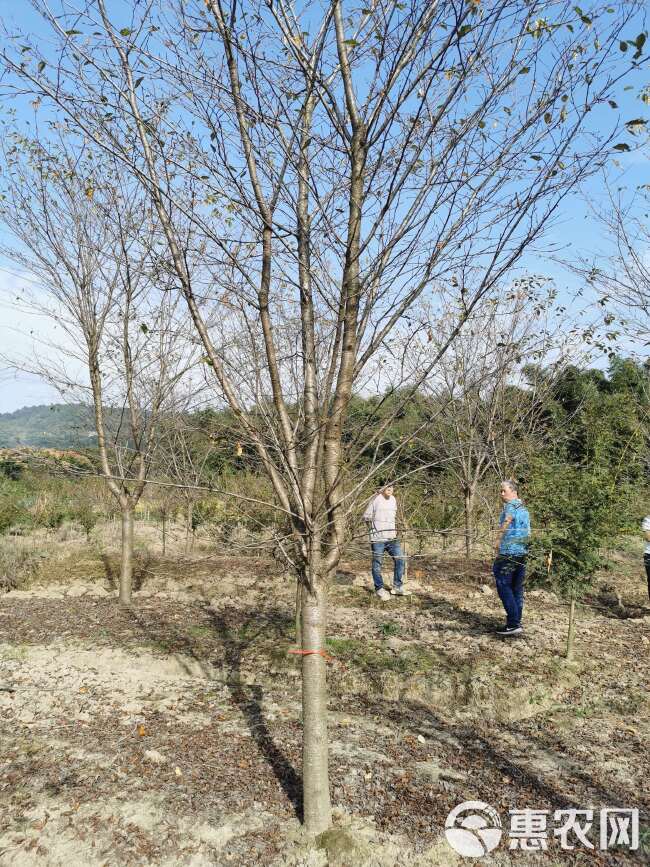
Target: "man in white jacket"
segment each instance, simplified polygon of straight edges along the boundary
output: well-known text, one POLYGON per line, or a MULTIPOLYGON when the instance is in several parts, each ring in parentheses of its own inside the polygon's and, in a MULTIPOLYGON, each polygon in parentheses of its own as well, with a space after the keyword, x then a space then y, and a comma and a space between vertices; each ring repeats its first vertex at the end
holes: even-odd
POLYGON ((395 498, 393 485, 389 484, 382 488, 370 501, 363 515, 363 520, 368 524, 372 555, 372 574, 376 595, 383 601, 390 599, 390 593, 384 588, 381 571, 384 552, 388 552, 394 562, 394 570, 393 585, 391 593, 398 596, 405 596, 409 595, 402 585, 402 580, 404 572, 404 558, 397 535, 396 519, 397 515, 397 503, 395 498))

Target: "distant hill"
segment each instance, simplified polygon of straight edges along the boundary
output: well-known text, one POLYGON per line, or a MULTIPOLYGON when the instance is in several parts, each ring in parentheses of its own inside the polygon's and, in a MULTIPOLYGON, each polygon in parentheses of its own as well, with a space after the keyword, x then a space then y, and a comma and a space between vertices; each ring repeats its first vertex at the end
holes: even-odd
POLYGON ((82 405, 53 404, 28 407, 9 413, 0 414, 0 447, 5 448, 20 446, 25 446, 62 449, 76 447, 93 447, 96 443, 96 436, 90 408, 82 405))

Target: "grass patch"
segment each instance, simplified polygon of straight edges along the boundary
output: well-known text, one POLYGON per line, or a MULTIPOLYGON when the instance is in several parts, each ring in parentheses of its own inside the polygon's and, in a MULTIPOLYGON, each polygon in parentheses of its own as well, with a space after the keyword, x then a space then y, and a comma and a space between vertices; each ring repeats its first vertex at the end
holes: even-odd
POLYGON ((400 624, 390 621, 389 622, 381 623, 379 627, 379 630, 382 635, 386 637, 395 636, 399 634, 401 629, 400 624))
POLYGON ((186 631, 188 636, 198 639, 202 639, 212 637, 214 637, 214 629, 208 626, 194 625, 188 627, 186 631))
POLYGON ((175 652, 175 644, 171 641, 162 639, 146 642, 143 646, 156 653, 167 654, 175 652))
POLYGON ((435 669, 439 669, 443 663, 441 657, 434 652, 419 645, 410 645, 398 653, 388 650, 379 643, 361 639, 332 637, 327 639, 326 644, 331 654, 345 664, 357 667, 371 673, 394 672, 406 675, 429 672, 435 669))

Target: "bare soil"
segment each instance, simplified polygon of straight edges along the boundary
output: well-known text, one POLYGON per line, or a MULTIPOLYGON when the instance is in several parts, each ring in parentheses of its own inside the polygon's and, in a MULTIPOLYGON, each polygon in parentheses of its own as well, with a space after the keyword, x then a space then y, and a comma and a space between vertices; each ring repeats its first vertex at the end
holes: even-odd
POLYGON ((229 557, 149 558, 132 610, 117 607, 109 571, 88 566, 88 578, 80 577, 81 549, 70 556, 69 581, 59 557, 55 584, 44 565, 39 584, 0 596, 0 864, 5 865, 296 865, 452 865, 461 862, 444 840, 444 818, 460 801, 483 800, 497 809, 508 829, 508 809, 639 807, 642 840, 638 851, 562 850, 550 833, 549 850, 538 855, 509 850, 505 841, 483 864, 648 864, 650 849, 650 609, 636 559, 621 552, 595 592, 579 606, 575 661, 564 661, 568 606, 547 590, 532 590, 526 597, 526 638, 505 642, 492 634, 503 618, 486 563, 447 555, 421 559, 410 583, 414 596, 381 604, 371 593, 367 562, 344 562, 330 594, 330 740, 335 829, 314 842, 300 827, 300 663, 287 653, 294 643, 294 586, 272 561, 229 557))

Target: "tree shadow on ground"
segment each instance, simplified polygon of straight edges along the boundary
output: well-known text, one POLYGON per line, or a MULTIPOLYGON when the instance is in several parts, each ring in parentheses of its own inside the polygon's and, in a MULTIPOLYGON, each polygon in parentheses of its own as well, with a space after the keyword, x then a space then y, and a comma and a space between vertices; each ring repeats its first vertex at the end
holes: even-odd
MULTIPOLYGON (((552 783, 514 759, 476 728, 466 723, 457 724, 444 720, 425 705, 402 699, 398 702, 377 697, 364 697, 363 703, 365 714, 370 718, 380 717, 397 725, 420 730, 433 742, 437 740, 443 746, 449 743, 450 736, 462 745, 462 763, 472 765, 472 784, 475 788, 481 784, 480 773, 487 770, 494 778, 492 784, 501 797, 504 793, 503 779, 507 777, 516 787, 517 798, 528 796, 531 800, 523 805, 527 809, 545 809, 549 807, 553 810, 582 809, 596 805, 616 807, 629 805, 640 807, 640 822, 643 827, 650 822, 650 803, 639 800, 639 793, 614 785, 604 786, 586 771, 572 767, 573 779, 563 780, 560 773, 554 774, 552 783)), ((546 739, 544 731, 537 737, 528 731, 522 732, 514 725, 500 724, 501 728, 520 740, 524 737, 541 748, 565 758, 566 746, 558 739, 546 739)), ((625 850, 625 860, 646 863, 647 852, 625 850)), ((512 803, 513 807, 521 808, 521 803, 512 803)), ((484 799, 489 800, 490 796, 486 791, 484 799)))
POLYGON ((264 719, 262 710, 263 698, 263 687, 259 684, 246 684, 242 678, 242 656, 249 644, 261 636, 268 637, 270 632, 280 638, 292 622, 283 611, 267 612, 262 617, 258 611, 253 611, 238 629, 233 626, 228 615, 228 609, 214 610, 209 610, 213 626, 224 647, 228 679, 227 683, 234 701, 246 720, 252 736, 295 810, 297 818, 302 822, 303 810, 302 778, 275 742, 264 719))
MULTIPOLYGON (((221 664, 225 670, 226 680, 233 702, 242 714, 251 735, 293 807, 298 818, 302 821, 303 812, 302 793, 302 778, 274 740, 263 715, 264 692, 261 683, 246 683, 242 675, 242 659, 245 651, 259 639, 275 639, 278 643, 285 639, 287 631, 294 623, 284 610, 274 609, 262 611, 258 609, 245 612, 238 608, 224 607, 218 611, 209 606, 203 610, 208 616, 209 628, 213 631, 223 650, 221 664)), ((179 624, 159 616, 152 622, 150 611, 144 616, 134 609, 130 614, 144 634, 153 642, 171 642, 175 657, 181 666, 185 655, 199 664, 207 677, 214 673, 210 660, 214 647, 207 649, 201 648, 201 642, 179 624)), ((188 666, 188 674, 195 674, 188 666)))
POLYGON ((435 614, 446 620, 453 620, 458 622, 457 628, 445 623, 445 629, 452 631, 461 631, 467 634, 479 634, 492 633, 503 626, 505 615, 501 616, 500 602, 496 600, 495 609, 499 606, 494 615, 485 615, 459 606, 442 597, 435 597, 429 594, 419 595, 420 607, 423 612, 435 614))
MULTIPOLYGON (((153 573, 151 567, 154 557, 148 552, 141 553, 136 551, 133 560, 132 587, 134 592, 141 590, 147 577, 153 573)), ((119 558, 102 552, 101 559, 104 567, 105 577, 108 584, 112 591, 116 592, 119 588, 120 566, 119 558)))
POLYGON ((640 619, 650 614, 650 604, 639 604, 639 603, 624 599, 620 593, 601 590, 599 594, 587 593, 580 602, 595 612, 610 619, 619 620, 640 619))

